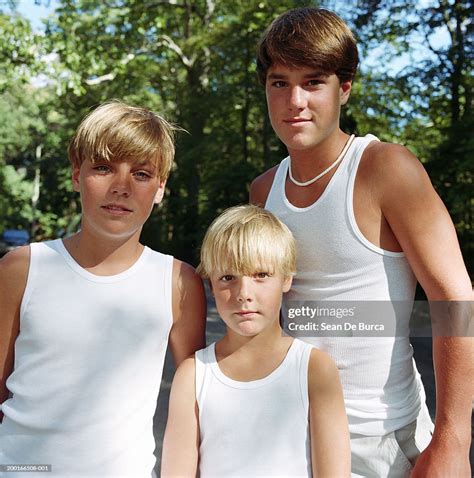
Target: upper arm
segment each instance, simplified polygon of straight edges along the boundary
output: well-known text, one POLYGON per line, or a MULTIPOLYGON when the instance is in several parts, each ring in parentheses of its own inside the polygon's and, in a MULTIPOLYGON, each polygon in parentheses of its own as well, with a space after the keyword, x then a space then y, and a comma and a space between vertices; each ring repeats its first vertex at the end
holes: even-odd
POLYGON ((20 324, 20 307, 27 280, 30 256, 30 250, 29 246, 25 246, 9 253, 0 260, 0 404, 8 398, 8 391, 6 387, 6 380, 13 371, 14 361, 14 344, 19 332, 20 324))
POLYGON ((169 476, 192 477, 196 476, 198 461, 199 437, 198 409, 196 404, 195 387, 195 360, 193 356, 182 362, 175 375, 172 386, 170 395, 168 419, 163 444, 161 467, 161 477, 169 476))
POLYGON ((313 349, 310 356, 308 372, 308 385, 310 416, 311 450, 313 476, 318 478, 325 477, 344 477, 350 476, 350 449, 348 425, 339 375, 336 365, 328 355, 318 349, 313 349))
POLYGON ((272 185, 278 166, 275 166, 258 177, 251 182, 250 189, 249 202, 254 205, 264 208, 266 203, 266 201, 272 185))
POLYGON ((371 162, 373 165, 372 182, 377 185, 375 191, 383 214, 401 246, 417 278, 430 300, 450 300, 459 299, 469 300, 471 296, 471 284, 463 260, 453 223, 443 203, 433 187, 424 167, 410 151, 399 145, 381 144, 373 148, 374 154, 371 162))
POLYGON ((174 258, 173 267, 173 296, 172 300, 173 314, 173 323, 170 335, 170 346, 176 366, 197 350, 205 347, 206 300, 202 279, 197 275, 191 266, 174 258))

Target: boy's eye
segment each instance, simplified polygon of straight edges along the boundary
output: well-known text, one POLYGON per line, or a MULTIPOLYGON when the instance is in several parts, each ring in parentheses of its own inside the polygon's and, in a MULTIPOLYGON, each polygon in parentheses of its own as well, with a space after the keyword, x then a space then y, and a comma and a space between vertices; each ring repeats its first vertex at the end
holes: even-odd
POLYGON ((323 83, 324 82, 320 79, 311 79, 308 81, 308 85, 311 86, 317 86, 323 83))
POLYGON ((110 172, 111 168, 107 165, 95 165, 93 169, 98 172, 101 173, 103 173, 110 172))
POLYGON ((136 171, 134 174, 134 176, 141 180, 146 180, 151 178, 152 177, 150 173, 149 172, 140 170, 141 171, 136 171))
POLYGON ((222 276, 218 279, 224 282, 228 282, 233 280, 234 278, 234 276, 230 274, 226 274, 222 276))
POLYGON ((254 274, 254 277, 258 279, 264 279, 271 276, 271 274, 267 272, 258 272, 254 274))
POLYGON ((279 80, 272 82, 272 86, 276 88, 282 88, 287 85, 286 84, 284 81, 279 80))

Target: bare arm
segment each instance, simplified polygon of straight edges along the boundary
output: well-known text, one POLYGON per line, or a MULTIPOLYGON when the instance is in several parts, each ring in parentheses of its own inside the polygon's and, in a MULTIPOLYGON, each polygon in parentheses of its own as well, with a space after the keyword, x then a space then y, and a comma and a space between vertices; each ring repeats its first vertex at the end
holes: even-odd
POLYGON ((308 374, 308 386, 309 396, 312 470, 314 478, 341 478, 350 476, 350 447, 348 426, 339 374, 335 364, 324 352, 314 349, 311 353, 308 374))
MULTIPOLYGON (((26 283, 29 265, 30 251, 29 247, 22 247, 11 252, 4 257, 0 262, 0 403, 3 403, 8 397, 9 393, 5 383, 13 370, 14 362, 14 344, 19 332, 20 318, 20 307, 26 283)), ((3 420, 3 414, 0 410, 0 420, 3 420)))
POLYGON ((194 357, 190 357, 183 362, 176 372, 173 382, 170 397, 168 419, 163 444, 161 467, 161 477, 196 477, 198 465, 199 439, 198 410, 195 395, 195 366, 194 357))
POLYGON ((172 352, 176 367, 186 358, 193 354, 195 351, 205 347, 206 299, 202 279, 198 276, 190 265, 175 259, 173 263, 173 325, 170 334, 170 347, 172 352))
MULTIPOLYGON (((432 186, 427 174, 419 161, 405 148, 393 145, 379 145, 375 150, 373 184, 380 185, 376 190, 381 209, 427 296, 430 301, 465 301, 472 300, 471 284, 462 257, 453 224, 444 205, 432 186)), ((411 477, 424 476, 470 476, 468 455, 470 440, 470 422, 473 393, 472 380, 465 379, 474 375, 473 352, 473 338, 468 336, 433 336, 433 355, 436 383, 436 397, 437 409, 434 435, 429 447, 420 457, 411 477)), ((459 315, 440 319, 446 321, 463 322, 459 315)))

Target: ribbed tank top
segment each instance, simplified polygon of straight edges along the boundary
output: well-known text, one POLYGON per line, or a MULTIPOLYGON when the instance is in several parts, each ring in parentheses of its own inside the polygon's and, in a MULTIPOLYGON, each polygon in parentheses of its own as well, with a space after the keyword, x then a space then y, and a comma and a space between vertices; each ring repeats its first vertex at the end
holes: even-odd
POLYGON ((199 409, 200 442, 200 477, 204 478, 277 476, 282 477, 312 477, 308 414, 309 401, 308 394, 308 363, 312 347, 305 343, 295 339, 290 347, 284 360, 274 371, 262 379, 247 382, 235 381, 222 373, 216 360, 214 343, 196 353, 196 396, 199 409))
MULTIPOLYGON (((79 266, 65 248, 61 240, 31 244, 31 257, 27 283, 20 311, 20 333, 16 341, 14 370, 6 384, 13 396, 2 404, 4 418, 0 428, 0 464, 52 464, 52 473, 46 473, 49 477, 119 477, 150 478, 156 460, 154 456, 153 418, 160 385, 169 332, 172 324, 172 257, 145 248, 139 259, 127 271, 111 276, 97 276, 79 266)), ((28 473, 28 477, 41 476, 45 473, 28 473)), ((13 478, 17 473, 6 473, 7 478, 13 478)))
MULTIPOLYGON (((378 139, 371 134, 354 140, 323 193, 313 204, 303 208, 296 207, 286 198, 285 185, 288 169, 288 157, 281 162, 277 170, 265 207, 283 221, 294 234, 297 245, 297 271, 291 290, 284 296, 283 315, 297 301, 342 301, 384 301, 401 304, 396 313, 396 320, 401 329, 408 324, 416 285, 416 280, 407 260, 403 253, 384 250, 371 243, 363 236, 356 223, 353 207, 353 193, 357 169, 364 150, 369 143, 378 139)), ((351 432, 367 435, 379 435, 388 433, 408 424, 416 418, 424 393, 423 387, 412 357, 413 351, 407 336, 375 337, 319 337, 300 337, 328 353, 335 361, 339 369, 351 432)))

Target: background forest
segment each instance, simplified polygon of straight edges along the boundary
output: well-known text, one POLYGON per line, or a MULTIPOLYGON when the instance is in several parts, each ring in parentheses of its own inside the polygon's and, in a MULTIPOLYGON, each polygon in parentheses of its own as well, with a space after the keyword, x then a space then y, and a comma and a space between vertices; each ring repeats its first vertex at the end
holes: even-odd
MULTIPOLYGON (((80 205, 70 183, 66 150, 69 139, 81 118, 94 106, 113 97, 156 110, 188 131, 177 136, 176 166, 169 181, 166 199, 144 227, 143 242, 194 264, 203 233, 213 218, 226 207, 247 201, 250 180, 282 159, 286 152, 274 134, 267 118, 264 91, 256 79, 254 55, 258 36, 276 15, 295 6, 318 5, 337 11, 350 25, 358 37, 362 61, 349 105, 343 110, 343 130, 363 135, 370 132, 382 140, 402 143, 412 150, 424 164, 452 216, 466 260, 472 271, 474 239, 472 225, 474 199, 472 195, 474 134, 472 76, 473 52, 472 2, 468 0, 380 0, 340 1, 260 0, 57 0, 44 28, 37 32, 18 12, 16 0, 2 1, 0 10, 0 231, 10 228, 28 229, 35 240, 58 237, 76 230, 80 221, 80 205)), ((29 0, 31 11, 50 0, 29 0)))

